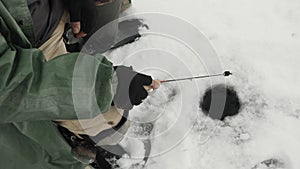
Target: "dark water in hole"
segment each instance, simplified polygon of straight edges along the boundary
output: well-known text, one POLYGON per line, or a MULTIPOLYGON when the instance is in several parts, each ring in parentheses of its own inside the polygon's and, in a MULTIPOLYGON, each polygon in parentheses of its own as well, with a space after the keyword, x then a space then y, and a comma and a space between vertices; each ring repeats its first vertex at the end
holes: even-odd
POLYGON ((202 99, 201 98, 200 106, 203 112, 207 115, 214 119, 223 120, 224 120, 225 117, 229 116, 233 116, 238 114, 240 110, 241 106, 240 100, 233 86, 228 86, 221 84, 223 85, 219 85, 213 86, 213 87, 206 90, 202 99), (214 102, 212 105, 212 101, 214 102))

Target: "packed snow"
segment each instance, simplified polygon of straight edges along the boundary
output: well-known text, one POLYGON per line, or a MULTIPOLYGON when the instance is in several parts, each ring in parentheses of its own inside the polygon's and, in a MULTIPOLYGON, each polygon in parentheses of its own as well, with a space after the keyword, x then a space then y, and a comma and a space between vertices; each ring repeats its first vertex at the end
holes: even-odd
MULTIPOLYGON (((261 162, 271 159, 278 159, 283 165, 276 168, 295 169, 300 169, 300 152, 300 71, 299 67, 300 59, 300 1, 296 0, 283 1, 279 0, 254 0, 250 1, 238 0, 229 0, 225 1, 215 0, 188 0, 184 1, 174 0, 166 0, 162 1, 154 0, 138 0, 133 2, 133 6, 126 14, 139 16, 139 13, 160 13, 180 18, 204 33, 217 52, 222 70, 230 70, 235 74, 229 78, 212 81, 208 79, 164 84, 141 105, 133 110, 130 115, 130 119, 134 122, 128 134, 128 139, 123 141, 131 155, 121 159, 119 163, 122 168, 129 168, 129 163, 142 163, 134 157, 141 157, 145 151, 141 143, 142 137, 152 137, 152 150, 146 168, 151 169, 213 169, 217 168, 228 169, 256 169, 263 168, 261 162), (223 83, 234 86, 242 102, 242 108, 239 115, 232 117, 226 118, 224 122, 209 119, 204 115, 199 107, 200 101, 206 89, 216 83, 223 83)), ((116 64, 132 65, 136 70, 150 74, 157 79, 164 79, 207 74, 208 69, 215 70, 212 65, 206 65, 202 62, 197 60, 198 56, 181 43, 169 37, 149 34, 143 37, 138 41, 106 54, 116 64)), ((146 17, 142 18, 148 25, 150 30, 160 24, 173 24, 171 23, 159 23, 146 17)), ((175 25, 170 32, 175 32, 177 28, 175 25)))

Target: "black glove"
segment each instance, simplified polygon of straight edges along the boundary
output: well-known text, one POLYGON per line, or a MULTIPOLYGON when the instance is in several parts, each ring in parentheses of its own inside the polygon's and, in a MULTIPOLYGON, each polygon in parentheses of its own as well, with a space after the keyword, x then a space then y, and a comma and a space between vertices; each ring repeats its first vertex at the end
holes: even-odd
POLYGON ((114 97, 113 102, 117 107, 125 110, 129 110, 133 108, 133 105, 137 105, 141 104, 144 99, 148 96, 148 92, 144 89, 144 86, 148 86, 152 84, 152 78, 149 76, 142 74, 133 71, 131 67, 119 66, 115 67, 114 66, 117 76, 118 80, 118 84, 116 93, 114 97))
POLYGON ((73 32, 73 33, 77 34, 79 33, 83 33, 87 34, 90 33, 95 24, 94 23, 95 20, 97 15, 96 4, 95 6, 94 0, 66 0, 66 5, 69 11, 70 15, 70 20, 73 32), (78 28, 77 25, 72 25, 72 23, 79 23, 80 22, 79 30, 77 30, 76 32, 75 27, 78 28))

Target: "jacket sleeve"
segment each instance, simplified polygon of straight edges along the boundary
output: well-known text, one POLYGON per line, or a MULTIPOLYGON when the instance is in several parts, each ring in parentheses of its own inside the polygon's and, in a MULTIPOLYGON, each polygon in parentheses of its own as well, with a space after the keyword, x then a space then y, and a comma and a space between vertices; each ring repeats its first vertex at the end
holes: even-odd
POLYGON ((68 54, 58 57, 48 62, 45 61, 43 53, 39 50, 34 48, 28 49, 22 48, 11 44, 9 40, 9 36, 3 32, 3 23, 0 17, 0 124, 5 123, 40 120, 75 119, 82 119, 95 117, 98 114, 108 110, 112 101, 113 93, 111 81, 113 76, 113 68, 111 63, 104 57, 100 55, 96 56, 80 55, 78 53, 68 54), (97 106, 90 104, 95 101, 97 106))

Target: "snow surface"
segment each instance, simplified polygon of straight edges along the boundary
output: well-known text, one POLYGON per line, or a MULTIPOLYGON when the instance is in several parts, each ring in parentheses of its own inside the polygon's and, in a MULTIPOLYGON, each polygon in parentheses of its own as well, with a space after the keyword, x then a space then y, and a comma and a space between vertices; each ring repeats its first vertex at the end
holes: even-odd
MULTIPOLYGON (((216 0, 187 0, 183 1, 175 0, 138 0, 133 2, 133 8, 126 13, 155 12, 169 14, 185 20, 193 25, 207 36, 217 52, 224 68, 232 71, 235 75, 226 79, 226 83, 235 87, 242 102, 242 110, 238 116, 227 118, 224 122, 214 121, 205 117, 199 107, 201 97, 205 91, 211 84, 210 80, 188 81, 162 85, 160 89, 143 104, 132 111, 130 118, 135 121, 144 122, 154 122, 153 126, 134 125, 128 135, 143 134, 144 128, 152 129, 151 135, 157 136, 152 140, 152 154, 146 167, 150 169, 213 169, 217 168, 232 169, 250 169, 262 161, 272 158, 282 159, 287 169, 300 169, 300 141, 300 80, 299 76, 300 50, 300 0, 254 0, 250 1, 240 0, 228 0, 224 1, 216 0), (176 144, 181 138, 185 138, 180 144, 176 144), (187 133, 188 127, 193 127, 187 133), (170 145, 174 146, 169 150, 170 145)), ((150 74, 159 79, 174 77, 182 77, 207 73, 204 65, 195 59, 195 55, 181 44, 169 38, 158 36, 145 36, 135 43, 126 46, 106 55, 116 64, 132 65, 135 69, 150 74)), ((130 144, 131 156, 140 156, 144 151, 140 143, 130 144)), ((124 168, 128 168, 128 163, 124 162, 130 157, 124 157, 120 164, 124 168)), ((145 19, 146 23, 151 21, 145 19)))

